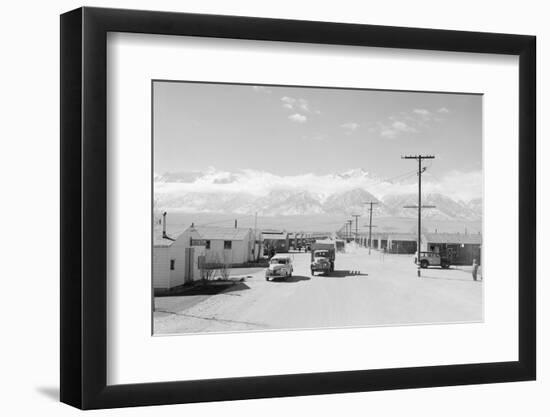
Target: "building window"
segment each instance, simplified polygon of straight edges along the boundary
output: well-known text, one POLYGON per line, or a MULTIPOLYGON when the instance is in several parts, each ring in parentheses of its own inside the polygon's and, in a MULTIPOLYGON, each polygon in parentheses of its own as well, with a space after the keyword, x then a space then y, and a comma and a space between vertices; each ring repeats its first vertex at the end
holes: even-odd
POLYGON ((232 247, 232 242, 231 240, 227 240, 225 241, 224 242, 224 249, 231 249, 232 247))
POLYGON ((205 249, 210 249, 210 240, 206 240, 205 243, 205 249))
POLYGON ((171 259, 173 260, 170 260, 170 270, 175 270, 175 260, 171 259))

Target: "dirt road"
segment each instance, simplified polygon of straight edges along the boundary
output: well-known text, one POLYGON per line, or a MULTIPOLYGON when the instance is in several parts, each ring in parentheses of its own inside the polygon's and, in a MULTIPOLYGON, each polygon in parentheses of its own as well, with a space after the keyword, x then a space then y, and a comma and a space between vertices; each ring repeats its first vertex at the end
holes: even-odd
POLYGON ((482 281, 473 281, 469 271, 452 268, 448 270, 434 269, 422 270, 422 278, 418 278, 412 256, 400 255, 384 255, 374 250, 369 257, 367 249, 360 248, 337 255, 334 274, 311 276, 309 269, 309 253, 294 253, 294 276, 286 280, 265 281, 264 270, 236 271, 239 275, 247 276, 244 281, 229 287, 219 294, 155 298, 154 334, 210 332, 225 332, 259 330, 408 324, 421 323, 469 322, 482 320, 482 281))

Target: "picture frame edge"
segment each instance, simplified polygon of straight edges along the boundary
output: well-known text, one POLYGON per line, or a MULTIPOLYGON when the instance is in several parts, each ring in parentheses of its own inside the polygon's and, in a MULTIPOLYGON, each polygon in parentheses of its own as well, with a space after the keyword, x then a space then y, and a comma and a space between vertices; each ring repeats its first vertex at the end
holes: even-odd
MULTIPOLYGON (((246 22, 250 27, 263 18, 142 11, 85 7, 61 14, 60 49, 60 157, 61 161, 60 298, 60 401, 78 408, 90 409, 198 402, 399 389, 529 380, 536 379, 536 69, 536 36, 514 35, 340 23, 271 19, 268 29, 259 29, 264 36, 280 23, 286 28, 294 27, 288 34, 262 40, 285 40, 299 32, 303 24, 327 28, 329 43, 340 38, 334 34, 340 29, 345 36, 364 29, 374 36, 374 32, 416 33, 401 48, 454 51, 511 54, 520 56, 519 143, 520 174, 519 223, 520 258, 519 273, 519 361, 460 365, 454 364, 437 366, 280 375, 106 386, 107 351, 106 336, 106 243, 107 180, 106 165, 106 32, 127 28, 132 33, 149 12, 156 16, 148 24, 149 29, 163 19, 188 21, 199 16, 204 21, 246 22), (480 35, 484 40, 478 51, 471 41, 480 35), (309 390, 299 389, 298 382, 309 379, 309 390), (435 34, 446 34, 435 43, 427 38, 435 34), (314 381, 323 381, 332 391, 317 386, 314 381), (223 386, 229 381, 233 382, 231 392, 223 386), (437 49, 446 42, 452 49, 437 49)), ((374 37, 374 46, 395 48, 396 36, 388 41, 374 37), (392 46, 380 46, 390 42, 392 46)), ((181 36, 181 28, 168 25, 159 28, 162 33, 174 30, 181 36)), ((365 47, 368 40, 368 36, 359 38, 365 47)))

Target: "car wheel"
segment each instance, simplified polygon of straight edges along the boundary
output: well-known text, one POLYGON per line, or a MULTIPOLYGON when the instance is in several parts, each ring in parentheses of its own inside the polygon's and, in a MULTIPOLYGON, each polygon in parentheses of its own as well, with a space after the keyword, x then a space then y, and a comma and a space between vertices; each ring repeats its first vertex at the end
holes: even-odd
POLYGON ((428 268, 429 264, 427 260, 421 260, 420 265, 420 267, 425 269, 428 268))
POLYGON ((269 281, 269 277, 267 276, 265 277, 266 281, 269 281))

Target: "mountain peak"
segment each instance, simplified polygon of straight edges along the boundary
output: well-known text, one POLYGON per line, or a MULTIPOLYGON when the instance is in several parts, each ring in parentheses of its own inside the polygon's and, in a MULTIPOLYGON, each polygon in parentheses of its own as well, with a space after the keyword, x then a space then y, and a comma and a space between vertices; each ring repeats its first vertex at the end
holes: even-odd
POLYGON ((344 179, 355 178, 368 177, 370 173, 362 168, 354 168, 338 174, 335 175, 337 176, 344 179))
MULTIPOLYGON (((312 173, 296 175, 279 175, 267 172, 245 169, 234 171, 224 171, 210 167, 202 171, 191 171, 169 172, 162 175, 154 174, 155 188, 155 197, 159 207, 186 212, 226 213, 253 214, 257 212, 267 216, 304 215, 323 214, 340 217, 356 214, 367 215, 369 206, 365 203, 372 201, 377 203, 373 208, 376 215, 380 217, 388 216, 411 217, 416 216, 416 210, 409 208, 405 210, 404 205, 416 205, 418 201, 415 184, 395 183, 390 184, 380 181, 363 168, 355 168, 339 173, 317 175, 312 173)), ((457 201, 438 191, 443 188, 440 183, 432 184, 427 183, 425 189, 427 193, 423 194, 423 203, 437 206, 423 211, 423 217, 438 219, 477 220, 481 218, 482 200, 478 198, 468 201, 457 201)))

